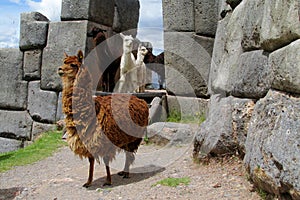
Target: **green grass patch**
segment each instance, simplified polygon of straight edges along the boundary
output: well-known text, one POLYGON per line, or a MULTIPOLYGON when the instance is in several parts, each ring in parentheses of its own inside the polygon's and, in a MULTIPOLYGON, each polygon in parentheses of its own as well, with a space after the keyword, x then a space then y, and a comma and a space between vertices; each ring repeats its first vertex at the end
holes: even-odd
POLYGON ((181 116, 181 113, 177 111, 173 110, 168 115, 167 122, 184 123, 191 123, 200 125, 201 123, 205 121, 205 117, 204 114, 197 113, 194 115, 181 116))
POLYGON ((0 154, 0 172, 3 172, 11 169, 12 167, 17 166, 21 166, 29 164, 31 164, 38 161, 50 156, 59 148, 66 145, 66 142, 65 142, 61 139, 62 135, 61 131, 53 131, 45 133, 31 145, 19 150, 11 152, 3 153, 0 154))
POLYGON ((152 186, 160 185, 172 187, 176 187, 180 185, 188 185, 190 182, 191 181, 189 177, 186 177, 182 178, 167 178, 160 181, 159 181, 153 185, 152 186))

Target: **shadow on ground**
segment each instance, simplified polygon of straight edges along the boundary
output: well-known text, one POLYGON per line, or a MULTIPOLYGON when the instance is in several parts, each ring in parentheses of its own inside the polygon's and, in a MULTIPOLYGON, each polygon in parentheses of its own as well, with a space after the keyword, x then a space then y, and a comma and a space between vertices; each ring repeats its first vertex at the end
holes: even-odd
POLYGON ((0 190, 0 200, 11 200, 15 199, 15 197, 19 196, 24 189, 25 188, 17 187, 13 187, 15 188, 1 189, 0 190))
POLYGON ((112 185, 110 186, 103 186, 104 182, 105 184, 106 176, 100 178, 93 181, 91 186, 87 189, 90 190, 94 190, 98 188, 112 188, 123 185, 127 185, 133 183, 139 182, 149 178, 157 174, 158 173, 162 172, 166 169, 163 167, 161 167, 152 165, 150 166, 149 166, 134 168, 131 169, 130 178, 122 178, 124 177, 117 175, 119 174, 113 174, 111 175, 112 179, 112 185))

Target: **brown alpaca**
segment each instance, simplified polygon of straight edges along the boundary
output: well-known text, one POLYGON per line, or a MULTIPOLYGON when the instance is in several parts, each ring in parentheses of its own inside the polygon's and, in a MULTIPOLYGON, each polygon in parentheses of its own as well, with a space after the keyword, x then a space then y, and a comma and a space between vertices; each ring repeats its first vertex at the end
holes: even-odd
POLYGON ((68 135, 67 141, 72 151, 79 156, 88 158, 90 163, 88 181, 82 186, 87 187, 91 185, 93 178, 94 164, 95 158, 98 162, 101 157, 106 165, 107 178, 104 185, 111 185, 111 178, 109 164, 115 157, 116 153, 124 150, 126 154, 126 158, 124 170, 118 174, 125 178, 129 178, 129 167, 133 162, 135 157, 134 154, 137 150, 141 142, 148 123, 148 107, 146 102, 134 96, 122 94, 114 94, 110 96, 100 97, 92 97, 92 84, 91 77, 86 67, 82 65, 83 55, 82 51, 79 51, 77 56, 69 56, 65 54, 64 63, 58 70, 58 74, 61 76, 63 84, 63 95, 62 99, 63 105, 63 111, 66 116, 65 121, 66 127, 66 131, 68 135))

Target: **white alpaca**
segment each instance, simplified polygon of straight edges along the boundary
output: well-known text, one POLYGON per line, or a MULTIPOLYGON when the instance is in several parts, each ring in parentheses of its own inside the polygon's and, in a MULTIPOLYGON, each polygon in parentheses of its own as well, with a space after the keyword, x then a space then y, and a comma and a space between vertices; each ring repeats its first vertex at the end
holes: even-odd
POLYGON ((137 87, 137 76, 135 68, 137 66, 135 65, 136 61, 134 55, 132 54, 133 44, 133 38, 130 34, 130 36, 124 35, 121 33, 120 35, 123 40, 123 53, 121 58, 120 69, 120 78, 119 83, 117 87, 117 91, 120 92, 134 92, 134 91, 137 87))
POLYGON ((144 62, 143 63, 146 53, 147 55, 148 51, 145 46, 139 45, 137 55, 136 65, 137 69, 137 81, 138 87, 137 92, 142 93, 140 92, 145 92, 146 76, 146 66, 144 62))

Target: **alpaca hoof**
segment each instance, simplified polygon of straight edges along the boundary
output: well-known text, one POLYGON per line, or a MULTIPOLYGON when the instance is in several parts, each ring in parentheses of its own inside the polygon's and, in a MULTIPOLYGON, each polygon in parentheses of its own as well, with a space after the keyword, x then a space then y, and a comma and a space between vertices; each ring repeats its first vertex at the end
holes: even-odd
POLYGON ((91 186, 91 183, 88 183, 88 182, 84 184, 83 187, 87 188, 91 186))
POLYGON ((129 176, 129 172, 122 171, 118 173, 118 175, 123 177, 124 178, 131 178, 129 176))
POLYGON ((102 185, 105 186, 111 186, 112 184, 108 182, 106 182, 102 185))

